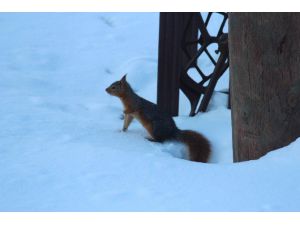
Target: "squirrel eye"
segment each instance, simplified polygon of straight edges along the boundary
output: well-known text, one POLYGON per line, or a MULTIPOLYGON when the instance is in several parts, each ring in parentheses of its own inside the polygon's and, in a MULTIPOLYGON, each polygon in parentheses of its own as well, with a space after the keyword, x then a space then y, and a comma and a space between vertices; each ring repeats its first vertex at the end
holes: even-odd
POLYGON ((115 86, 113 86, 112 89, 115 89, 115 86))

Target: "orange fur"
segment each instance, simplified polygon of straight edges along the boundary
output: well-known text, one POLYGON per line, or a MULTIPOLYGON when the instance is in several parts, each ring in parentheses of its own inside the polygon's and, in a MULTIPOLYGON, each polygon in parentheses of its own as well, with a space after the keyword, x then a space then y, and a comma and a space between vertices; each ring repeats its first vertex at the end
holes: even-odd
POLYGON ((186 130, 182 130, 178 129, 173 119, 169 116, 159 111, 156 105, 146 100, 135 94, 131 87, 126 81, 126 75, 119 81, 117 81, 110 85, 106 90, 110 94, 120 98, 124 107, 125 118, 124 120, 123 131, 126 131, 130 124, 133 118, 136 118, 149 133, 153 141, 162 142, 166 140, 176 140, 180 141, 184 143, 188 146, 189 152, 189 156, 190 160, 200 162, 207 162, 210 154, 210 143, 205 137, 198 133, 194 131, 186 130))

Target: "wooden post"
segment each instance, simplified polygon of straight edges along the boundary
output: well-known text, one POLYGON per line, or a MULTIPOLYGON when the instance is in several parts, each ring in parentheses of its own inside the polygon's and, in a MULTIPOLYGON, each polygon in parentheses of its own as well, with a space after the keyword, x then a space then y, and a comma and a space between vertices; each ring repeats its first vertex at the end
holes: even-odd
POLYGON ((300 136, 300 13, 230 13, 229 18, 229 47, 231 86, 231 95, 232 117, 234 158, 234 162, 256 159, 264 155, 270 151, 287 145, 300 136))
MULTIPOLYGON (((182 40, 184 31, 191 15, 191 13, 160 13, 159 43, 158 70, 157 99, 157 104, 160 110, 172 116, 178 116, 179 92, 180 80, 180 76, 188 60, 182 49, 182 40)), ((192 40, 196 40, 198 34, 197 25, 193 19, 192 27, 188 34, 192 40)), ((196 52, 197 50, 197 44, 189 50, 196 52)))

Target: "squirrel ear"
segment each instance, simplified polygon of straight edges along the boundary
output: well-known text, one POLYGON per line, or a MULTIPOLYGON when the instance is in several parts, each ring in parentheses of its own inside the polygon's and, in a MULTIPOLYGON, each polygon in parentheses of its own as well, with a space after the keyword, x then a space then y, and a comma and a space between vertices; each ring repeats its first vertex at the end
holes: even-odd
POLYGON ((125 74, 121 79, 122 84, 123 83, 126 82, 126 78, 127 74, 125 74))

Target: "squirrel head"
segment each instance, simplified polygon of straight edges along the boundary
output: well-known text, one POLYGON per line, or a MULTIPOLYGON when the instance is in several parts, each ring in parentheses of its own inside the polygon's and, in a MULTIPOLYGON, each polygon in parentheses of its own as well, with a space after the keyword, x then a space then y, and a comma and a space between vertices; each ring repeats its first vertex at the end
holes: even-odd
POLYGON ((126 74, 121 78, 122 79, 113 83, 107 88, 106 87, 106 92, 111 95, 119 97, 125 96, 128 90, 128 84, 126 80, 126 75, 128 74, 126 74))

